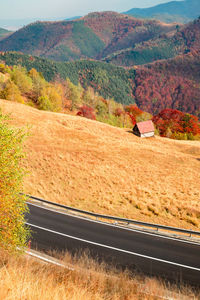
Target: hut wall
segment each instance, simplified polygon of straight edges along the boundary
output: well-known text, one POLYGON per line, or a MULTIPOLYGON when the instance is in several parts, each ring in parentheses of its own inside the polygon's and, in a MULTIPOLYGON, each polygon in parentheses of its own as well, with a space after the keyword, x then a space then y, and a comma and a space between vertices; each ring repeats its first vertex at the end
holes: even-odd
POLYGON ((154 135, 154 132, 152 132, 154 131, 142 134, 141 135, 142 138, 151 137, 155 136, 154 135))

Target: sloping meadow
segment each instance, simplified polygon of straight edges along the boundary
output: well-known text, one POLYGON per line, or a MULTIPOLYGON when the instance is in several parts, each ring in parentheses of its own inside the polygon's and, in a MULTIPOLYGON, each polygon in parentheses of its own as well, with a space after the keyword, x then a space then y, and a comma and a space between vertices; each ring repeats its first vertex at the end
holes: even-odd
POLYGON ((26 145, 27 158, 24 164, 29 172, 24 183, 25 192, 49 200, 87 210, 140 220, 194 229, 200 228, 200 208, 199 204, 200 192, 200 141, 177 141, 158 137, 150 139, 141 139, 133 135, 130 130, 118 128, 80 117, 48 112, 39 111, 33 108, 17 103, 1 100, 0 105, 4 113, 11 113, 13 125, 19 127, 27 125, 30 127, 30 136, 26 145))

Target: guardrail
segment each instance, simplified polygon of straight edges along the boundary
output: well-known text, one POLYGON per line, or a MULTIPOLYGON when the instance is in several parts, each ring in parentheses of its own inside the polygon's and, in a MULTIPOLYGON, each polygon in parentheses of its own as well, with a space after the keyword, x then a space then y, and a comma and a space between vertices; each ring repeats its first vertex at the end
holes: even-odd
POLYGON ((191 230, 184 229, 173 227, 163 225, 148 223, 140 221, 111 216, 94 213, 64 205, 49 201, 36 197, 28 195, 25 195, 28 197, 33 200, 37 201, 51 205, 70 211, 78 213, 99 219, 105 219, 117 222, 122 222, 126 224, 127 225, 132 224, 150 228, 154 228, 158 231, 159 229, 169 231, 178 232, 183 234, 187 234, 191 237, 192 236, 196 236, 200 237, 200 232, 191 230))

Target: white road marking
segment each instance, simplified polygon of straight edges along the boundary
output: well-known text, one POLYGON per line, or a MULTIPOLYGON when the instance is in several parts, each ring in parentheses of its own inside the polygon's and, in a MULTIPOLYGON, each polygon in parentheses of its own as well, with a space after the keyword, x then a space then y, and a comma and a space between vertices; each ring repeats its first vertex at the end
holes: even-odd
POLYGON ((165 239, 173 240, 177 242, 185 243, 189 244, 196 245, 200 246, 200 244, 190 241, 183 240, 179 238, 175 238, 167 236, 160 235, 159 233, 153 233, 147 232, 140 230, 119 226, 121 225, 116 225, 110 224, 106 222, 99 221, 90 219, 91 218, 85 218, 83 217, 70 214, 54 210, 55 209, 50 209, 46 207, 43 207, 39 205, 28 202, 27 203, 27 204, 49 211, 51 211, 60 214, 76 218, 87 221, 105 225, 106 226, 108 226, 116 228, 116 227, 125 230, 135 232, 142 234, 165 239))
POLYGON ((64 264, 59 263, 55 261, 52 259, 47 258, 41 255, 34 253, 29 250, 26 250, 25 253, 29 255, 37 258, 44 261, 58 266, 63 267, 69 268, 70 270, 74 270, 74 269, 64 265, 64 264))
POLYGON ((125 253, 141 257, 146 258, 153 260, 158 261, 165 263, 170 264, 181 267, 186 268, 193 270, 199 271, 200 273, 200 269, 198 268, 193 267, 177 263, 169 261, 164 260, 162 259, 156 258, 133 252, 110 246, 94 242, 83 239, 76 237, 72 236, 62 233, 35 225, 29 223, 25 223, 29 226, 30 226, 43 230, 60 235, 66 237, 80 241, 102 247, 125 253))

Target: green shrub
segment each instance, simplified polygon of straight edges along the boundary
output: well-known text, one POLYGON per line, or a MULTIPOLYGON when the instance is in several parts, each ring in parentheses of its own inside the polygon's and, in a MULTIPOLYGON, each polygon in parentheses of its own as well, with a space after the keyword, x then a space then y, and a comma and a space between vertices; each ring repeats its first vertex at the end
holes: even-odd
POLYGON ((40 110, 51 111, 53 110, 53 107, 51 102, 48 96, 40 96, 38 99, 37 104, 38 102, 38 107, 40 110))

